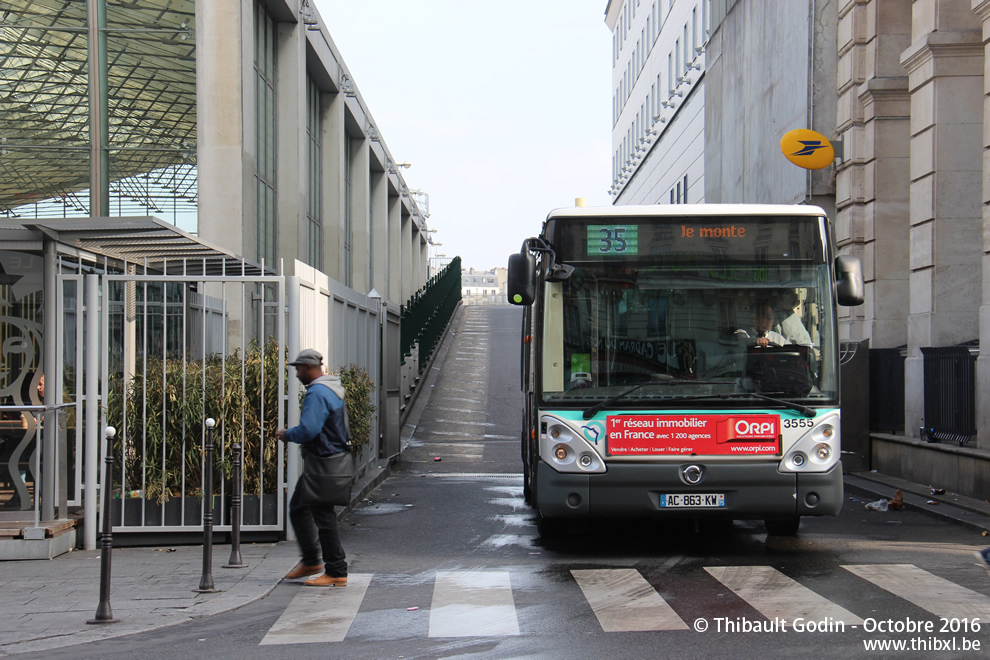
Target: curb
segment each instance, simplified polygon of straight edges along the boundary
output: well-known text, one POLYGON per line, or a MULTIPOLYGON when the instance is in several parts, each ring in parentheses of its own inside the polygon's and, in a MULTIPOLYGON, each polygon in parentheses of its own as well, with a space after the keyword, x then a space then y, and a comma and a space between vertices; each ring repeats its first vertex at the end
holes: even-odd
POLYGON ((930 489, 918 484, 879 473, 847 473, 844 477, 845 487, 875 499, 890 499, 898 489, 905 495, 903 500, 906 508, 928 516, 943 519, 990 536, 990 504, 955 493, 932 495, 930 489))

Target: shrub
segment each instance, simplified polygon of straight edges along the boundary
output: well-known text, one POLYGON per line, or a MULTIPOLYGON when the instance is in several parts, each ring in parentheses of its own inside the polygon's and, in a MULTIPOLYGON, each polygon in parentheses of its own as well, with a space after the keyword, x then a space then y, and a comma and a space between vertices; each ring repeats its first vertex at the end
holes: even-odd
POLYGON ((357 453, 361 453, 371 440, 373 416, 376 408, 373 403, 374 383, 365 370, 354 364, 344 367, 340 367, 339 372, 341 382, 345 389, 345 403, 347 408, 352 448, 357 453))
POLYGON ((228 356, 213 354, 202 360, 148 358, 141 366, 147 370, 135 374, 127 386, 127 410, 123 410, 123 385, 119 376, 113 378, 108 393, 107 422, 119 430, 114 440, 117 475, 123 469, 128 489, 144 488, 146 498, 160 502, 175 496, 202 496, 202 464, 205 452, 204 420, 212 416, 216 421, 214 436, 214 459, 216 468, 229 478, 232 466, 234 442, 243 445, 244 494, 274 493, 278 483, 278 345, 273 339, 262 348, 255 343, 248 347, 243 362, 239 350, 228 356))

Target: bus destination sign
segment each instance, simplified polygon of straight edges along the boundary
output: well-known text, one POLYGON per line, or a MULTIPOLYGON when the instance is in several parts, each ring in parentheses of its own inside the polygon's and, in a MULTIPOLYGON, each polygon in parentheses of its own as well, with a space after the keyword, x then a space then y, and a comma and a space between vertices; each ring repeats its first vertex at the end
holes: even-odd
POLYGON ((776 415, 721 414, 717 415, 616 415, 607 417, 608 454, 613 456, 636 455, 737 455, 743 456, 776 455, 780 450, 781 418, 776 415))
POLYGON ((634 224, 626 225, 587 225, 587 244, 588 256, 605 256, 609 255, 622 256, 638 256, 638 226, 634 224))

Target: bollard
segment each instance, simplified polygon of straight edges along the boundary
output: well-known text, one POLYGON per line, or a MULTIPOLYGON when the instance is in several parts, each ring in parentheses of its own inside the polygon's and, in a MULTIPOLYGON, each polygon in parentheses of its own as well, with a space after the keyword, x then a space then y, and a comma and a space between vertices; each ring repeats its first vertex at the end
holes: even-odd
POLYGON ((104 504, 102 517, 100 588, 100 600, 95 617, 87 621, 88 624, 114 623, 119 620, 113 618, 112 609, 110 603, 110 593, 112 545, 111 502, 113 459, 112 440, 115 435, 115 427, 107 426, 104 431, 107 442, 105 463, 106 469, 103 486, 104 504))
POLYGON ((206 453, 204 464, 203 490, 205 499, 203 517, 204 537, 203 560, 203 571, 199 588, 192 591, 200 593, 216 593, 220 591, 214 588, 212 572, 213 490, 213 454, 214 450, 213 433, 215 422, 214 418, 208 418, 205 423, 207 428, 206 453))
POLYGON ((240 528, 242 489, 241 476, 242 454, 242 446, 236 442, 232 447, 234 453, 233 464, 231 496, 231 553, 227 564, 223 564, 223 568, 243 568, 248 566, 242 562, 240 551, 240 528))

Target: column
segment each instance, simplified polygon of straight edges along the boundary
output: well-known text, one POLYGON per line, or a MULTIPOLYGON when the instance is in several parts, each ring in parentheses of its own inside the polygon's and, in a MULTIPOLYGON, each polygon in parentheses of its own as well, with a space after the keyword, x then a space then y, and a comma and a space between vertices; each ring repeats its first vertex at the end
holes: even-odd
POLYGON ((323 210, 324 224, 324 272, 331 278, 340 282, 344 281, 342 270, 342 236, 344 221, 345 205, 344 179, 347 138, 345 124, 346 105, 344 94, 332 93, 323 95, 325 111, 323 122, 323 160, 324 206, 323 210))
POLYGON ((371 228, 369 240, 370 252, 370 277, 368 285, 369 290, 375 288, 384 300, 388 300, 388 273, 389 269, 388 252, 388 221, 389 215, 388 178, 386 173, 379 170, 371 171, 371 213, 370 224, 371 228))
POLYGON ((196 0, 196 18, 197 156, 198 182, 198 234, 206 241, 237 254, 246 254, 244 234, 253 224, 253 176, 249 160, 252 130, 244 124, 245 90, 252 90, 253 68, 251 5, 242 13, 242 0, 196 0))
POLYGON ((370 289, 369 282, 370 235, 370 159, 369 140, 363 137, 352 138, 352 158, 351 231, 352 259, 351 288, 366 294, 370 289))
POLYGON ((990 450, 990 403, 987 398, 990 393, 990 76, 986 75, 986 63, 990 61, 990 0, 972 0, 972 7, 982 25, 982 40, 984 55, 983 99, 982 164, 983 175, 981 220, 983 241, 981 258, 982 266, 982 292, 979 316, 979 335, 981 351, 976 367, 976 386, 977 426, 978 432, 977 447, 990 450))
POLYGON ((916 438, 924 416, 924 376, 921 347, 955 345, 979 337, 979 310, 974 303, 980 296, 982 246, 977 237, 982 235, 981 192, 982 188, 983 60, 982 36, 968 0, 915 0, 912 15, 912 44, 900 57, 909 74, 909 91, 911 96, 910 147, 910 304, 908 322, 908 355, 905 366, 906 393, 905 422, 908 434, 916 438))
POLYGON ((383 292, 384 297, 392 304, 402 304, 406 301, 402 296, 402 251, 401 247, 402 231, 402 209, 401 198, 396 194, 391 194, 394 190, 390 187, 388 201, 388 228, 387 237, 388 255, 388 287, 387 292, 383 292))
POLYGON ((413 293, 417 290, 418 286, 413 281, 412 257, 413 253, 413 218, 399 198, 402 210, 401 225, 401 258, 402 284, 400 304, 406 304, 413 293))
POLYGON ((860 317, 852 319, 849 308, 840 308, 840 318, 844 319, 843 338, 869 339, 872 348, 905 346, 909 302, 909 128, 910 102, 907 73, 900 61, 900 54, 911 44, 911 0, 845 0, 839 10, 838 49, 839 114, 837 131, 845 146, 845 156, 837 169, 836 196, 837 209, 836 228, 838 246, 862 255, 867 297, 860 317))
MULTIPOLYGON (((306 133, 307 121, 307 103, 306 48, 305 25, 301 23, 279 23, 277 31, 277 65, 276 69, 277 103, 277 177, 278 185, 277 208, 277 257, 284 260, 287 267, 291 268, 294 259, 305 258, 307 252, 303 243, 306 239, 308 184, 307 168, 308 138, 306 133)), ((276 269, 280 267, 277 263, 270 265, 276 269)))

